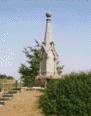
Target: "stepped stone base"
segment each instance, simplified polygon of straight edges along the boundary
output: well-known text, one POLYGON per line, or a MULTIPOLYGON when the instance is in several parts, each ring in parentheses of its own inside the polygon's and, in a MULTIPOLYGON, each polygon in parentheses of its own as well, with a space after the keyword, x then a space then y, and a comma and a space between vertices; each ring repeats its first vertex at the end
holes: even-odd
POLYGON ((21 90, 20 88, 13 88, 13 89, 4 94, 0 99, 0 107, 4 106, 7 101, 11 99, 12 99, 12 98, 15 94, 19 94, 21 90))

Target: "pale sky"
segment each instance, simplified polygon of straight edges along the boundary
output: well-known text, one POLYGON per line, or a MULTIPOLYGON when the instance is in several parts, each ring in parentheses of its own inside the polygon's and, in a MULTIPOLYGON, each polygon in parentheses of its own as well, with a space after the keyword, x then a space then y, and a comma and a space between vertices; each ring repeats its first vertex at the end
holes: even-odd
POLYGON ((40 42, 42 42, 44 38, 45 26, 45 14, 48 10, 52 12, 52 23, 53 41, 55 42, 56 48, 57 51, 59 55, 59 59, 61 64, 65 66, 64 67, 63 73, 68 73, 72 71, 87 71, 91 70, 91 0, 0 0, 0 73, 1 73, 14 76, 14 77, 19 78, 18 70, 20 65, 26 61, 26 59, 23 52, 22 52, 25 47, 34 45, 36 39, 40 42))

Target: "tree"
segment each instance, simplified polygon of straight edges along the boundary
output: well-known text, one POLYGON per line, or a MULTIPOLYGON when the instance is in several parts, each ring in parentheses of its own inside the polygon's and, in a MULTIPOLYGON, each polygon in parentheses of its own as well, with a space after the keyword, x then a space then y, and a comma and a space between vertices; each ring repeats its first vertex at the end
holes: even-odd
POLYGON ((33 83, 35 81, 35 77, 37 76, 39 72, 40 62, 41 58, 40 57, 41 48, 38 42, 39 41, 34 41, 36 42, 36 46, 32 47, 28 47, 23 50, 25 51, 23 51, 27 59, 26 63, 27 61, 27 65, 23 64, 22 63, 19 69, 19 73, 21 74, 21 79, 23 80, 24 84, 24 85, 29 86, 30 86, 30 83, 33 83))
POLYGON ((0 74, 0 79, 12 79, 13 81, 14 77, 12 76, 8 76, 5 74, 0 74))

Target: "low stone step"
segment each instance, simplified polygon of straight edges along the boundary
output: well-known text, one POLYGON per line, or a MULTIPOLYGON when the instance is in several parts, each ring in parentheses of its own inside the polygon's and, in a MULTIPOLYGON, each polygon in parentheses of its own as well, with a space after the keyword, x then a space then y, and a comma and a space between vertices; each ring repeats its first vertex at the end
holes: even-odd
POLYGON ((3 95, 8 95, 13 96, 13 94, 8 92, 3 95))
POLYGON ((3 96, 4 99, 10 100, 12 97, 9 97, 3 96))
POLYGON ((13 94, 9 94, 7 93, 2 96, 4 97, 13 97, 13 94))
POLYGON ((17 90, 12 90, 7 93, 11 94, 16 94, 17 92, 17 90))
POLYGON ((8 101, 10 99, 6 97, 2 97, 1 99, 0 97, 0 101, 8 101))
POLYGON ((21 91, 21 88, 14 88, 11 90, 21 91))
POLYGON ((5 104, 5 102, 4 101, 0 101, 0 107, 4 106, 5 104))
POLYGON ((2 99, 1 101, 0 99, 0 103, 1 102, 7 103, 8 100, 6 100, 2 99))

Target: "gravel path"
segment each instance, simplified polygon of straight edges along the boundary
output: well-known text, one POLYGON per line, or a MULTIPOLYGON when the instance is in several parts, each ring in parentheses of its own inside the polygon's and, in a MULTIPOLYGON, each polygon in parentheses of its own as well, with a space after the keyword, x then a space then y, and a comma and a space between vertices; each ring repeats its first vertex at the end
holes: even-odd
POLYGON ((0 116, 43 116, 41 109, 38 108, 38 104, 39 98, 42 94, 42 92, 34 90, 30 91, 23 90, 22 92, 16 95, 10 100, 4 105, 6 106, 0 107, 0 116))

